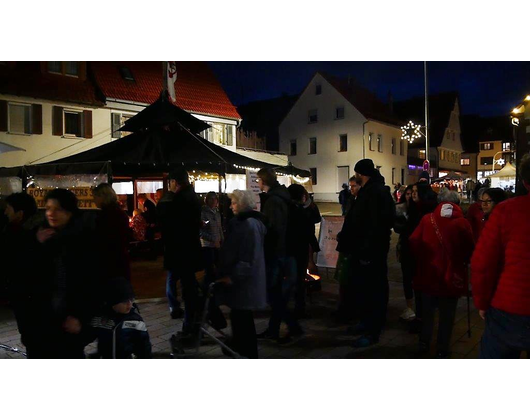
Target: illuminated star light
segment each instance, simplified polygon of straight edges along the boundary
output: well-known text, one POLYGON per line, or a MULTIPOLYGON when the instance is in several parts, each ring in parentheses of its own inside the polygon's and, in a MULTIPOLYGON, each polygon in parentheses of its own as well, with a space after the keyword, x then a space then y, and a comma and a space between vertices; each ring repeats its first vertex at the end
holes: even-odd
POLYGON ((413 143, 415 139, 416 139, 420 138, 422 134, 421 134, 420 130, 421 126, 415 124, 411 121, 406 125, 401 127, 402 133, 401 139, 403 140, 407 140, 409 143, 413 143))

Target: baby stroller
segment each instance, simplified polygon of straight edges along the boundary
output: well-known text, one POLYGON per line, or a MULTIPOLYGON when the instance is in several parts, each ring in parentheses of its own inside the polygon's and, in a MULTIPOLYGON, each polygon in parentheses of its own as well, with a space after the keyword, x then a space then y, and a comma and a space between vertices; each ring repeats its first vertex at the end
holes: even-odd
POLYGON ((222 331, 213 329, 208 322, 208 310, 210 301, 214 296, 215 282, 213 282, 207 288, 202 316, 199 322, 198 321, 199 326, 194 349, 190 350, 185 348, 182 338, 179 334, 174 334, 170 339, 171 352, 170 355, 173 358, 182 358, 199 355, 201 341, 205 335, 221 346, 224 353, 238 359, 245 358, 236 352, 228 346, 210 330, 212 329, 226 339, 226 335, 222 331))
POLYGON ((6 345, 0 343, 0 349, 10 352, 21 354, 23 356, 27 358, 27 353, 26 353, 19 349, 15 347, 13 347, 6 345))

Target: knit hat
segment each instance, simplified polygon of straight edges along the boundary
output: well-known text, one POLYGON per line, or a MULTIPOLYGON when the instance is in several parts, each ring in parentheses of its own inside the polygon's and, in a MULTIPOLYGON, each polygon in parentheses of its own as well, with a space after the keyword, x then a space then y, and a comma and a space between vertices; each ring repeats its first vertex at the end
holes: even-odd
POLYGON ((355 164, 354 170, 355 172, 361 175, 368 176, 373 176, 375 171, 374 162, 370 159, 363 159, 359 161, 355 164))
POLYGON ((118 277, 107 280, 105 286, 105 295, 107 304, 111 306, 131 300, 133 300, 135 296, 131 285, 129 281, 122 277, 118 277))
POLYGON ((430 178, 430 176, 428 172, 426 171, 422 171, 419 177, 419 180, 424 179, 426 179, 429 184, 430 178))

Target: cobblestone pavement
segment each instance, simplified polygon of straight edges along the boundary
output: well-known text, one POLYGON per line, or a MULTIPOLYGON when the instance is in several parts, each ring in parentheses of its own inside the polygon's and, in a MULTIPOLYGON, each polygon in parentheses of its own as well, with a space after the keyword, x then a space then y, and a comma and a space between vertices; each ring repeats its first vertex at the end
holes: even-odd
MULTIPOLYGON (((338 325, 332 321, 331 314, 335 309, 338 293, 338 286, 332 279, 332 270, 322 270, 323 280, 323 290, 313 294, 312 302, 309 306, 310 319, 303 319, 301 323, 306 333, 304 337, 288 346, 280 346, 272 342, 259 342, 259 354, 261 358, 417 358, 417 336, 409 333, 406 325, 398 319, 405 305, 403 294, 399 265, 391 251, 389 258, 390 297, 387 326, 378 344, 367 349, 354 349, 351 345, 353 338, 345 333, 347 325, 338 325)), ((170 319, 165 298, 138 303, 149 330, 155 358, 170 358, 169 338, 180 329, 183 321, 170 319)), ((452 358, 477 358, 478 349, 483 330, 483 322, 472 307, 471 314, 471 338, 467 334, 467 303, 463 297, 459 302, 452 341, 452 358)), ((22 348, 15 322, 8 308, 0 306, 0 343, 22 348)), ((206 341, 198 355, 186 357, 211 358, 225 358, 219 346, 215 343, 206 341)), ((255 315, 256 331, 261 332, 266 328, 269 313, 265 311, 255 315)), ((0 358, 21 358, 21 355, 0 350, 0 358)), ((86 348, 88 354, 93 353, 96 348, 93 344, 86 348)))

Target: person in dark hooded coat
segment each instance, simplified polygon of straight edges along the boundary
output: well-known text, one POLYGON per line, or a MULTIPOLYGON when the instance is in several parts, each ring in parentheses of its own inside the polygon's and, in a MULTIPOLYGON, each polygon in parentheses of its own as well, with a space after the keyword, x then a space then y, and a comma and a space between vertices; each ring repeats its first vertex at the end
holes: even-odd
POLYGON ((353 344, 357 347, 364 347, 377 343, 381 332, 386 320, 386 316, 389 294, 387 258, 390 246, 391 230, 394 224, 395 216, 395 204, 388 187, 386 187, 383 178, 370 159, 364 159, 355 164, 355 169, 357 181, 361 186, 355 204, 352 209, 351 222, 352 263, 353 283, 361 296, 360 323, 348 330, 355 335, 361 335, 353 344))

